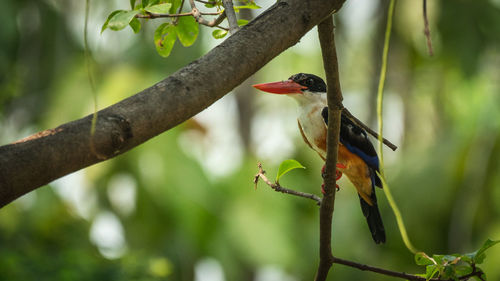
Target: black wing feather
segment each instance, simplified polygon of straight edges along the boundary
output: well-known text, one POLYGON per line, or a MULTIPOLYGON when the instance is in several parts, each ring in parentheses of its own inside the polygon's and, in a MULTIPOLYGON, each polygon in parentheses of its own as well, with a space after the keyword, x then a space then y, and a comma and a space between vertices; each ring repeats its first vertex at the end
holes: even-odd
MULTIPOLYGON (((366 133, 362 128, 358 126, 353 122, 342 112, 341 115, 341 120, 340 141, 348 150, 357 155, 362 159, 363 159, 368 166, 375 171, 379 171, 379 161, 378 156, 372 144, 369 140, 366 133)), ((324 107, 321 113, 324 121, 328 126, 328 107, 324 107)), ((374 172, 375 176, 375 185, 381 187, 382 187, 381 181, 379 177, 374 172)))

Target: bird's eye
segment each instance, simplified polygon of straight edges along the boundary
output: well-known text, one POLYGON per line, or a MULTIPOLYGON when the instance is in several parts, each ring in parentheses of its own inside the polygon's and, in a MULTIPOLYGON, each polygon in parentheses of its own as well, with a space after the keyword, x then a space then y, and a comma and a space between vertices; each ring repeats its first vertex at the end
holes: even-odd
POLYGON ((314 82, 315 81, 311 78, 310 77, 307 81, 308 86, 309 85, 312 85, 314 82))

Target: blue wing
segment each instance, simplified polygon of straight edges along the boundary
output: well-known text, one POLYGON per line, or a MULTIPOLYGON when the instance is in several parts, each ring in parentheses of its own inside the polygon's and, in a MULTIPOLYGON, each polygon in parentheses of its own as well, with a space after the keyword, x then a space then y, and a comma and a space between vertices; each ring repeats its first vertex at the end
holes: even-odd
MULTIPOLYGON (((379 159, 377 154, 372 144, 369 140, 365 131, 354 123, 342 112, 341 116, 341 120, 340 141, 349 151, 355 154, 361 158, 373 171, 374 182, 376 186, 382 187, 381 181, 374 171, 379 171, 379 159)), ((328 109, 326 106, 322 111, 322 116, 326 124, 328 124, 328 109)))

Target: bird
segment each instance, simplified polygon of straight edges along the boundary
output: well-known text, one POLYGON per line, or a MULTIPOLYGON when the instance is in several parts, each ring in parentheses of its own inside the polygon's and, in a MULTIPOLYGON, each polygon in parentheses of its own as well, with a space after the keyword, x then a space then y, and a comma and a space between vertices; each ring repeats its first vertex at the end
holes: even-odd
MULTIPOLYGON (((364 129, 357 125, 347 116, 342 111, 338 151, 338 157, 336 165, 336 174, 338 180, 344 173, 357 190, 363 215, 365 217, 373 239, 376 244, 385 243, 386 239, 385 230, 379 210, 375 191, 375 187, 383 188, 381 181, 377 174, 379 170, 379 160, 377 154, 364 129)), ((288 80, 252 85, 257 89, 268 93, 286 95, 295 99, 298 103, 298 127, 304 141, 308 146, 318 153, 322 160, 326 159, 328 112, 326 96, 327 86, 323 79, 313 74, 299 73, 292 75, 288 80)))

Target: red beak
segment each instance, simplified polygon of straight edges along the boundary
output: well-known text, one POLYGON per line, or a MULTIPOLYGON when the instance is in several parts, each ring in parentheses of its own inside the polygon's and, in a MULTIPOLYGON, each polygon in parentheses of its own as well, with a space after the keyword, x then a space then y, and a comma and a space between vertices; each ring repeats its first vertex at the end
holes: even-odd
POLYGON ((265 92, 276 94, 285 94, 302 93, 302 89, 307 89, 307 87, 301 85, 291 80, 286 80, 288 81, 273 82, 269 83, 259 84, 253 85, 253 87, 265 92))

